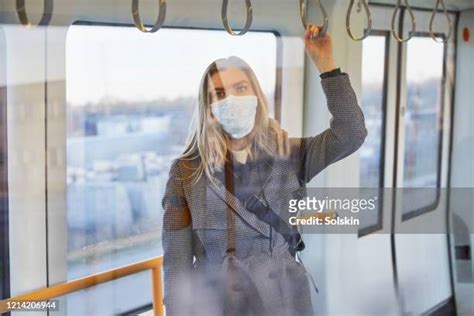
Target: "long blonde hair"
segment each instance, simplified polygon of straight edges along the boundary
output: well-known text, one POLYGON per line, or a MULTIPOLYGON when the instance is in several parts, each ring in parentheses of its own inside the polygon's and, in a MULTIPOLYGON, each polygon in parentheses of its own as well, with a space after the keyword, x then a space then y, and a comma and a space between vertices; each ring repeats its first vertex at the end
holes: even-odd
POLYGON ((210 122, 210 105, 208 93, 208 85, 211 78, 215 73, 231 68, 242 70, 247 76, 258 98, 258 102, 254 128, 250 134, 246 136, 250 142, 249 159, 258 159, 258 148, 271 155, 275 154, 281 157, 287 156, 289 152, 289 147, 285 130, 281 129, 278 122, 268 116, 268 103, 254 72, 248 64, 240 58, 235 56, 216 60, 209 65, 202 76, 199 89, 199 102, 193 116, 193 120, 184 151, 179 158, 183 160, 197 160, 198 162, 192 169, 191 175, 195 184, 204 175, 210 179, 211 183, 216 184, 213 175, 213 170, 222 170, 226 157, 227 150, 230 150, 230 138, 224 131, 219 123, 214 121, 210 122))

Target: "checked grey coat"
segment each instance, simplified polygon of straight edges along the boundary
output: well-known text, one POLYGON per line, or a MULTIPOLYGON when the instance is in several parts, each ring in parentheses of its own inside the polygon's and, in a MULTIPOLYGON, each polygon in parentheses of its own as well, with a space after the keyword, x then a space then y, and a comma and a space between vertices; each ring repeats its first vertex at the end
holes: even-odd
MULTIPOLYGON (((162 204, 164 211, 162 240, 164 255, 164 298, 167 315, 225 315, 221 304, 226 298, 218 280, 222 266, 228 263, 225 259, 227 246, 227 210, 229 206, 234 215, 236 234, 236 257, 243 268, 248 271, 248 279, 241 282, 251 282, 256 289, 252 296, 259 296, 265 315, 313 315, 314 311, 311 302, 310 288, 304 267, 289 253, 288 245, 283 236, 259 219, 243 205, 241 201, 229 193, 221 181, 214 187, 204 175, 194 186, 188 174, 193 167, 193 162, 176 159, 172 164, 162 204)), ((291 154, 287 159, 274 158, 263 192, 272 210, 286 220, 289 216, 288 202, 309 181, 324 168, 356 151, 363 143, 367 134, 363 115, 347 74, 322 79, 322 85, 332 117, 329 128, 317 136, 300 138, 289 138, 291 154)), ((248 302, 243 299, 233 312, 240 315, 246 315, 245 306, 248 302)), ((233 287, 236 298, 231 298, 239 304, 239 285, 233 287)), ((250 174, 250 183, 257 183, 256 175, 250 174)))

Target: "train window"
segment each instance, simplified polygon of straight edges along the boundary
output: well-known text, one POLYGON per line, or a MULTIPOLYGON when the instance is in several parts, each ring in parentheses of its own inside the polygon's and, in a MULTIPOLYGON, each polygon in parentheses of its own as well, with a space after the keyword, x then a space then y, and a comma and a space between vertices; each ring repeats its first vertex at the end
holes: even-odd
POLYGON ((385 130, 386 82, 386 60, 389 34, 384 32, 374 33, 375 35, 370 35, 363 43, 362 89, 361 105, 366 119, 367 129, 371 131, 361 149, 360 187, 383 187, 384 148, 385 130))
POLYGON ((407 91, 406 109, 404 116, 405 127, 404 156, 404 172, 403 183, 405 188, 433 188, 433 190, 423 190, 422 197, 418 191, 404 195, 402 221, 413 217, 436 208, 438 203, 440 180, 440 172, 442 141, 442 128, 444 68, 445 62, 445 46, 435 42, 427 35, 415 36, 407 45, 407 67, 406 71, 407 91), (427 50, 431 54, 426 54, 427 50))
MULTIPOLYGON (((389 33, 384 31, 373 31, 369 37, 364 40, 363 45, 362 86, 361 104, 366 120, 367 129, 371 131, 360 151, 360 187, 369 188, 384 187, 384 146, 385 132, 386 86, 387 81, 386 74, 386 59, 388 56, 389 33)), ((381 208, 379 208, 379 212, 362 218, 360 227, 359 236, 365 235, 381 228, 382 218, 381 208)))
MULTIPOLYGON (((198 87, 204 70, 215 59, 235 55, 244 58, 254 69, 268 98, 272 116, 278 110, 274 99, 281 84, 277 82, 277 36, 271 32, 248 32, 245 37, 233 37, 220 30, 164 28, 155 34, 146 34, 129 25, 103 25, 80 23, 72 26, 68 32, 66 52, 67 134, 67 208, 68 230, 68 280, 160 255, 162 251, 160 242, 162 213, 161 202, 171 162, 183 150, 194 107, 197 103, 198 87)), ((142 285, 129 287, 125 284, 115 287, 127 292, 129 304, 140 302, 144 304, 151 301, 140 292, 126 291, 131 288, 150 288, 148 275, 132 282, 142 285)), ((116 302, 105 297, 99 301, 115 311, 116 302)))

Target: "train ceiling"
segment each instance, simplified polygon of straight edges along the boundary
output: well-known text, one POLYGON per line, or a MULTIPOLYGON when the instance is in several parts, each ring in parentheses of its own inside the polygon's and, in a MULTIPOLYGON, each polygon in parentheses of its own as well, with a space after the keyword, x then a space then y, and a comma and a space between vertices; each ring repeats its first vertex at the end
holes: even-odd
MULTIPOLYGON (((471 9, 474 9, 474 0, 444 0, 448 10, 459 11, 471 9)), ((414 7, 432 9, 436 5, 436 0, 409 0, 408 3, 414 7)), ((375 3, 392 5, 396 4, 397 0, 369 0, 369 3, 375 3)), ((405 1, 401 1, 403 6, 404 2, 405 1)))

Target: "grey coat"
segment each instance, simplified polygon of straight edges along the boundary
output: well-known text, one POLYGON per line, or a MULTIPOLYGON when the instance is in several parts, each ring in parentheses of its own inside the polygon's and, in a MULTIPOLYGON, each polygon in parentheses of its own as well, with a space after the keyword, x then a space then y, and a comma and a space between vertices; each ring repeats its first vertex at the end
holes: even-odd
MULTIPOLYGON (((204 175, 194 186, 188 176, 191 169, 188 162, 176 159, 172 164, 162 204, 164 209, 163 232, 162 236, 164 256, 163 264, 165 293, 164 298, 167 315, 223 315, 222 303, 225 295, 216 278, 226 261, 227 232, 226 225, 228 206, 235 213, 236 239, 236 258, 248 271, 248 277, 256 288, 266 314, 277 315, 313 315, 310 291, 304 267, 291 256, 285 239, 266 223, 260 220, 236 198, 228 193, 221 181, 215 188, 204 175)), ((332 117, 329 128, 317 136, 300 138, 289 138, 291 153, 287 159, 275 159, 267 182, 263 190, 270 207, 284 219, 288 219, 288 200, 295 197, 296 192, 322 170, 329 165, 355 152, 362 144, 367 134, 363 115, 347 74, 322 79, 322 85, 332 117)), ((234 311, 240 315, 245 314, 245 306, 240 306, 234 311)), ((250 177, 251 184, 257 181, 253 173, 250 177)), ((241 305, 248 304, 242 299, 241 305)))

